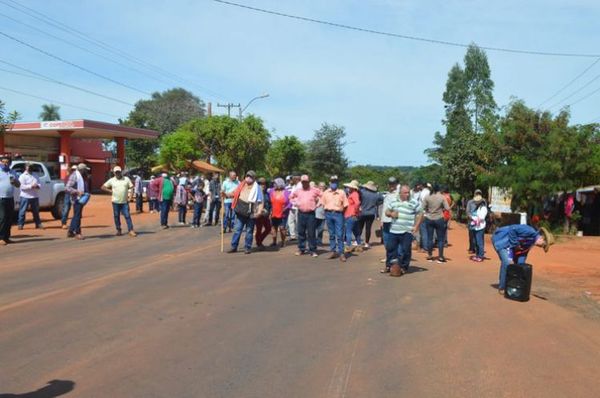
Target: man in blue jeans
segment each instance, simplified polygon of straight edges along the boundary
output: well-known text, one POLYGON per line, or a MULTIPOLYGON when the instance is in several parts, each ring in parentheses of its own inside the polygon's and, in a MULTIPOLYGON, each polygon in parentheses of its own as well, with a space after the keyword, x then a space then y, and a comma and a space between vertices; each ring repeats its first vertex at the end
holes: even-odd
POLYGON ((338 176, 332 176, 330 179, 329 189, 322 193, 320 204, 324 207, 329 237, 330 255, 329 259, 334 259, 339 257, 341 262, 346 262, 346 258, 344 254, 344 211, 348 204, 348 200, 345 191, 339 188, 338 176))
MULTIPOLYGON (((61 218, 61 228, 64 230, 68 229, 67 223, 69 214, 72 206, 71 197, 68 193, 64 195, 64 200, 61 218)), ((72 165, 71 169, 71 173, 74 173, 76 171, 77 167, 76 165, 72 165)))
POLYGON ((114 176, 104 183, 101 189, 112 194, 112 199, 113 213, 115 225, 117 231, 116 236, 122 236, 121 221, 121 214, 123 215, 126 221, 129 235, 133 237, 137 236, 137 234, 134 230, 129 208, 129 197, 131 189, 135 187, 134 186, 129 178, 122 175, 122 170, 120 166, 115 166, 113 169, 114 176))
POLYGON ((235 218, 235 213, 232 207, 233 195, 240 183, 237 177, 237 173, 234 171, 229 171, 229 177, 223 182, 221 191, 223 198, 224 211, 223 228, 223 232, 231 232, 232 230, 235 218))
POLYGON ((539 231, 528 225, 515 224, 517 225, 510 225, 499 228, 495 231, 492 240, 493 245, 501 261, 498 292, 503 295, 506 287, 506 275, 509 264, 524 264, 530 249, 534 246, 542 247, 548 253, 549 247, 555 243, 554 237, 547 229, 542 227, 539 231))
POLYGON ((306 244, 308 240, 308 249, 312 257, 318 257, 317 251, 316 230, 316 217, 315 213, 319 199, 322 195, 320 190, 310 186, 310 179, 308 175, 302 175, 300 180, 301 184, 301 188, 294 190, 290 196, 290 200, 298 209, 297 236, 298 234, 298 250, 295 255, 303 255, 306 251, 306 244))
POLYGON ((245 232, 245 254, 250 254, 252 246, 254 229, 256 216, 262 213, 264 207, 263 192, 256 180, 256 173, 251 170, 246 173, 244 181, 238 187, 235 191, 233 197, 232 208, 238 210, 235 222, 234 231, 231 242, 231 248, 227 253, 233 253, 237 252, 242 232, 245 232))
POLYGON ((410 187, 407 185, 401 185, 399 194, 391 193, 388 195, 393 195, 393 199, 389 201, 385 209, 385 213, 391 220, 389 233, 386 240, 386 267, 380 271, 383 273, 389 273, 393 262, 397 262, 401 268, 401 275, 407 273, 410 265, 413 236, 418 231, 423 219, 422 212, 420 215, 420 205, 418 201, 410 198, 410 187))
POLYGON ((20 187, 20 201, 18 215, 18 229, 21 230, 24 228, 25 218, 27 209, 30 208, 32 213, 36 229, 43 229, 39 213, 39 194, 41 186, 39 180, 32 172, 32 164, 26 163, 25 170, 19 177, 20 187))

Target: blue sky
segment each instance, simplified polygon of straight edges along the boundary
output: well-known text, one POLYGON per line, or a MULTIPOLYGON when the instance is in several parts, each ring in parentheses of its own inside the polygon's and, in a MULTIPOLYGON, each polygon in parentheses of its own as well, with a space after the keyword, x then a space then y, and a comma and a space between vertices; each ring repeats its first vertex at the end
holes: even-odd
MULTIPOLYGON (((0 4, 0 31, 145 92, 161 91, 178 85, 213 103, 214 114, 226 112, 215 106, 217 102, 244 103, 266 91, 271 97, 254 102, 248 110, 262 117, 276 136, 293 134, 308 140, 323 121, 345 126, 350 143, 346 150, 353 164, 420 165, 428 163, 423 151, 430 146, 435 131, 443 129, 443 92, 448 70, 463 58, 466 49, 376 36, 251 12, 205 0, 97 0, 45 1, 23 0, 19 2, 140 59, 185 78, 185 82, 158 81, 88 53, 5 18, 6 15, 147 72, 151 71, 42 23, 3 4, 4 0, 0 4)), ((463 1, 350 0, 304 1, 237 0, 244 4, 308 17, 396 33, 478 45, 553 52, 600 53, 597 44, 600 4, 597 0, 463 1)), ((593 58, 520 55, 488 51, 497 104, 504 106, 515 96, 536 107, 594 62, 593 58)), ((0 36, 3 60, 133 104, 145 95, 95 77, 0 36)), ((0 70, 0 86, 114 115, 110 116, 62 106, 62 119, 83 118, 113 122, 127 115, 131 107, 47 82, 17 76, 0 70)), ((42 101, 0 89, 0 99, 23 115, 23 120, 37 120, 42 101)), ((587 123, 600 117, 599 92, 571 107, 573 123, 587 123)), ((546 105, 554 104, 600 75, 600 63, 546 105)), ((600 77, 564 104, 578 99, 600 87, 600 77)))

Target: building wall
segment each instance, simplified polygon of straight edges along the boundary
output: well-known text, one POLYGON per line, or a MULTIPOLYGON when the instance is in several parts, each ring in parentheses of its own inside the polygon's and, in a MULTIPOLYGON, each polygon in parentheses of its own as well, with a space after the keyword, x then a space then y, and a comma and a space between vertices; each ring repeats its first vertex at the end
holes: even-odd
MULTIPOLYGON (((58 159, 60 148, 60 138, 18 134, 6 134, 5 139, 5 151, 14 154, 20 154, 26 160, 31 160, 45 162, 55 176, 60 175, 60 166, 58 159)), ((71 141, 71 163, 87 162, 91 169, 92 185, 92 190, 98 190, 106 179, 110 171, 111 165, 105 162, 106 159, 112 156, 111 151, 104 151, 102 144, 102 140, 92 139, 83 139, 73 138, 71 141)))

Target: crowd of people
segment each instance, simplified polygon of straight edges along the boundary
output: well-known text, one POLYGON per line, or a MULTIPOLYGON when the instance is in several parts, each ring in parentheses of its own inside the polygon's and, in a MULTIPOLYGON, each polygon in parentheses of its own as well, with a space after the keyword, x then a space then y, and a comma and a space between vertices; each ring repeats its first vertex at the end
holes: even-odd
MULTIPOLYGON (((324 231, 328 231, 328 258, 346 262, 349 257, 371 248, 373 225, 378 221, 375 231, 386 249, 381 273, 389 273, 395 265, 400 276, 409 270, 413 249, 427 253, 427 262, 445 263, 444 249, 448 246, 447 234, 454 204, 448 190, 436 184, 416 184, 412 187, 391 177, 383 193, 371 180, 361 185, 356 179, 344 184, 333 174, 327 183, 311 181, 308 174, 276 178, 271 182, 250 170, 239 180, 236 171, 230 171, 223 182, 218 174, 206 177, 199 175, 190 176, 184 172, 175 176, 165 172, 152 177, 145 188, 141 175, 125 176, 120 166, 115 166, 111 177, 101 187, 111 195, 116 235, 122 235, 121 216, 125 219, 128 235, 137 236, 129 209, 129 202, 134 200, 137 212, 144 212, 144 193, 151 213, 159 213, 160 227, 169 229, 169 213, 176 210, 178 225, 193 228, 219 226, 223 234, 232 233, 228 253, 238 252, 243 234, 242 248, 245 254, 252 253, 254 245, 260 252, 266 249, 265 241, 270 237, 269 247, 277 249, 285 246, 287 241, 295 242, 297 256, 308 255, 316 258, 320 255, 319 247, 325 246, 324 231), (191 223, 187 222, 188 211, 192 212, 191 223)), ((19 177, 9 170, 10 158, 3 156, 0 172, 0 244, 11 244, 10 233, 14 209, 13 190, 20 187, 20 204, 17 223, 19 229, 24 225, 26 209, 31 209, 36 228, 43 228, 35 201, 40 182, 26 169, 19 177)), ((499 288, 502 293, 506 285, 506 268, 511 262, 523 264, 531 247, 540 246, 547 250, 555 239, 544 227, 538 230, 526 225, 512 225, 497 229, 492 236, 492 242, 500 260, 499 288)), ((69 237, 83 240, 81 223, 82 213, 90 197, 89 167, 82 163, 73 166, 66 184, 66 198, 61 222, 69 237), (71 208, 71 221, 67 223, 71 208)), ((485 258, 485 232, 489 209, 479 189, 466 204, 468 224, 470 260, 481 263, 485 258)))

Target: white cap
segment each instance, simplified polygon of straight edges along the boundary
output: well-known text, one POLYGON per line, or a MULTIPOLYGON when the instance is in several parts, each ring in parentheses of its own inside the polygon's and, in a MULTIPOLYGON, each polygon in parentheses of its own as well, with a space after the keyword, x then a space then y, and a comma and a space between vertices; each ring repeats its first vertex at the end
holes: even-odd
POLYGON ((122 168, 121 167, 117 165, 118 166, 114 166, 113 171, 114 172, 122 172, 122 168))

